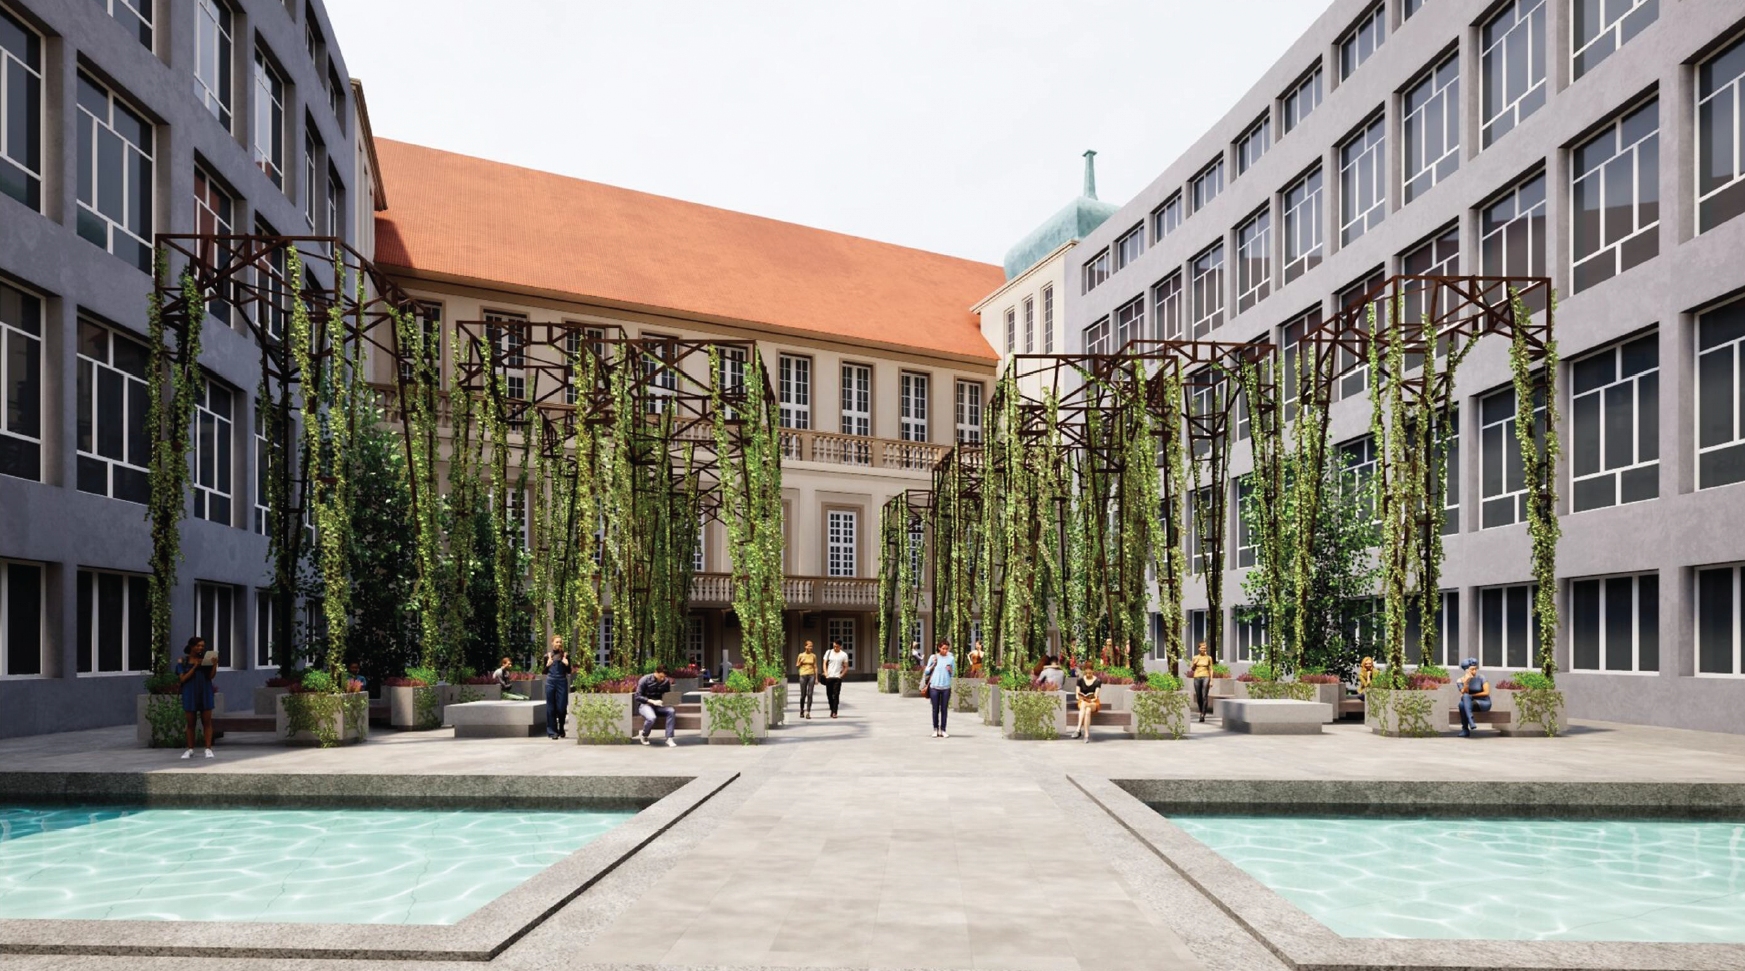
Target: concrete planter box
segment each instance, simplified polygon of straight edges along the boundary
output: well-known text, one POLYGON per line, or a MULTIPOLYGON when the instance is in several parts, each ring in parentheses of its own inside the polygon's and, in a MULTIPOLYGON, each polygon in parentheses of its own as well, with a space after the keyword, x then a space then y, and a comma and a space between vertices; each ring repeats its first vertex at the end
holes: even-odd
POLYGON ((277 710, 277 697, 289 693, 289 687, 258 687, 253 690, 252 706, 254 714, 262 716, 273 716, 277 710))
MULTIPOLYGON (((519 681, 510 681, 509 692, 524 695, 527 700, 544 701, 544 679, 541 677, 533 680, 519 681)), ((502 698, 502 689, 499 685, 497 700, 510 700, 502 698)))
POLYGON ((365 691, 325 696, 305 694, 279 696, 276 705, 276 734, 286 745, 331 745, 362 741, 368 738, 368 696, 365 691), (337 700, 334 710, 320 724, 317 730, 302 729, 293 733, 287 706, 293 697, 300 699, 313 699, 331 698, 337 700), (325 743, 318 732, 324 730, 330 735, 325 743))
MULTIPOLYGON (((1246 697, 1246 683, 1237 681, 1234 677, 1214 677, 1209 680, 1209 693, 1212 698, 1241 697, 1246 697)), ((1192 679, 1184 679, 1184 683, 1192 684, 1192 679)))
POLYGON ((681 698, 687 693, 699 690, 700 686, 700 678, 674 678, 672 692, 676 692, 681 698))
POLYGON ((958 713, 970 713, 979 712, 978 682, 967 680, 955 680, 952 691, 951 710, 958 713))
POLYGON ((1315 701, 1329 705, 1331 713, 1329 723, 1337 719, 1339 704, 1345 697, 1345 686, 1341 684, 1315 684, 1315 701))
POLYGON ((1512 690, 1499 690, 1492 687, 1493 711, 1508 711, 1511 716, 1509 723, 1498 727, 1501 734, 1511 737, 1553 737, 1567 728, 1565 696, 1558 690, 1533 692, 1512 690))
POLYGON ((788 691, 788 686, 784 681, 765 688, 762 693, 766 700, 766 711, 768 719, 768 727, 773 729, 785 725, 788 691))
POLYGON ((609 693, 571 692, 567 729, 575 735, 578 744, 627 744, 633 740, 634 720, 633 692, 609 693))
POLYGON ((921 697, 921 671, 917 669, 900 671, 899 685, 901 697, 921 697))
POLYGON ((701 705, 701 735, 710 744, 759 744, 768 738, 768 691, 756 693, 703 693, 701 705))
POLYGON ((898 681, 898 673, 897 669, 880 668, 876 674, 878 690, 881 693, 895 693, 899 690, 898 681))
POLYGON ((1142 691, 1133 693, 1130 700, 1133 714, 1123 732, 1131 737, 1142 740, 1178 740, 1186 737, 1194 699, 1189 692, 1142 691))
POLYGON ((437 686, 416 687, 406 686, 389 686, 384 689, 390 708, 390 726, 399 729, 429 730, 442 727, 444 706, 441 702, 441 689, 437 686))
POLYGON ((1002 726, 1001 691, 999 684, 983 681, 978 683, 977 694, 977 704, 984 726, 1002 726))
POLYGON ((1393 737, 1437 737, 1449 727, 1448 712, 1457 706, 1457 689, 1448 683, 1432 689, 1391 689, 1372 685, 1366 696, 1365 723, 1375 733, 1393 737))
POLYGON ((1003 736, 1010 739, 1027 740, 1048 740, 1058 738, 1068 731, 1065 695, 1058 692, 1012 692, 1012 698, 1004 699, 1001 727, 1003 736), (1033 719, 1024 715, 1025 725, 1019 726, 1020 712, 1029 712, 1036 708, 1044 709, 1044 717, 1033 719))
MULTIPOLYGON (((139 745, 149 747, 185 747, 186 739, 185 730, 186 720, 179 694, 169 695, 140 694, 136 696, 136 740, 139 745), (174 712, 174 729, 172 734, 166 728, 160 736, 154 739, 154 728, 149 711, 155 705, 159 712, 158 716, 168 725, 170 721, 169 715, 163 712, 174 712)), ((224 696, 222 692, 215 692, 214 715, 223 712, 224 696)), ((204 729, 198 729, 202 739, 204 729)))
MULTIPOLYGON (((1105 684, 1100 687, 1098 692, 1103 710, 1113 710, 1130 711, 1132 704, 1132 685, 1123 685, 1105 684)), ((1068 694, 1076 697, 1076 689, 1073 683, 1069 682, 1067 688, 1068 694)))

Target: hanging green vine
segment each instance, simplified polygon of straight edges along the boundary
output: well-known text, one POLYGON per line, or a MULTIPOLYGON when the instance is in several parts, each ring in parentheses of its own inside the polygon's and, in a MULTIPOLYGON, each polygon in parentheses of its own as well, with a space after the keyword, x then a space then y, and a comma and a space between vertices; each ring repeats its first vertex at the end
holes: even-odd
MULTIPOLYGON (((180 526, 186 507, 185 492, 190 469, 186 458, 191 420, 199 393, 201 340, 205 313, 205 301, 191 274, 185 272, 180 282, 184 316, 173 323, 166 321, 162 301, 155 286, 148 309, 148 407, 146 421, 152 443, 148 470, 148 518, 151 524, 152 547, 148 585, 152 671, 159 676, 168 672, 172 622, 171 601, 181 559, 180 526), (175 347, 169 346, 173 331, 175 347), (164 396, 167 380, 169 399, 164 396)), ((163 280, 168 275, 167 256, 160 246, 154 256, 154 279, 163 280)))
MULTIPOLYGON (((1517 291, 1509 289, 1513 323, 1510 359, 1516 405, 1516 428, 1527 492, 1527 526, 1531 541, 1531 568, 1535 584, 1534 615, 1540 632, 1539 667, 1545 678, 1554 680, 1556 668, 1554 654, 1559 621, 1556 579, 1556 547, 1562 532, 1556 511, 1556 466, 1562 450, 1558 433, 1560 414, 1556 391, 1557 346, 1547 329, 1536 381, 1528 338, 1531 314, 1517 291), (1537 395, 1541 393, 1545 415, 1542 424, 1536 414, 1537 395)), ((1553 297, 1548 315, 1556 313, 1553 297)))

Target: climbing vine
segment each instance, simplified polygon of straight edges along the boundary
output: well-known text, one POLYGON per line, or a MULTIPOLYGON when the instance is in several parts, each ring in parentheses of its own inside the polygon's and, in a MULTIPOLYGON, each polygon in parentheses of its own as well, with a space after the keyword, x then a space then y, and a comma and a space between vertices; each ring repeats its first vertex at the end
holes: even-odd
MULTIPOLYGON (((190 422, 201 389, 199 360, 206 302, 191 274, 182 274, 181 293, 186 312, 174 334, 175 346, 170 346, 171 327, 166 323, 162 298, 155 287, 148 308, 149 350, 146 424, 152 442, 148 470, 148 516, 151 526, 152 549, 148 582, 152 671, 158 675, 168 672, 171 637, 171 599, 181 558, 180 525, 186 509, 185 491, 189 474, 187 455, 190 422)), ((160 246, 155 255, 154 277, 160 281, 168 277, 167 257, 160 246)))
MULTIPOLYGON (((1542 673, 1554 683, 1555 671, 1554 649, 1559 622, 1556 580, 1556 548, 1561 531, 1556 512, 1555 468, 1562 449, 1557 431, 1560 419, 1556 390, 1557 347, 1554 339, 1547 333, 1536 379, 1528 337, 1529 311, 1518 292, 1510 290, 1510 301, 1514 324, 1510 355, 1516 411, 1515 423, 1526 487, 1527 511, 1526 521, 1531 542, 1530 565, 1535 584, 1534 613, 1540 636, 1539 666, 1542 673)), ((1554 300, 1548 313, 1555 313, 1554 300)))

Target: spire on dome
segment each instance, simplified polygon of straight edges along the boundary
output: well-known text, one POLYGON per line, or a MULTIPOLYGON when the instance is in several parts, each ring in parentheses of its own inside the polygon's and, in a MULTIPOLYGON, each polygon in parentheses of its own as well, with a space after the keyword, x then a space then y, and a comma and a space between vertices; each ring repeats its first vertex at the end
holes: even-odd
POLYGON ((1082 196, 1092 200, 1097 200, 1094 160, 1097 153, 1094 149, 1084 151, 1083 156, 1085 160, 1083 189, 1082 196))

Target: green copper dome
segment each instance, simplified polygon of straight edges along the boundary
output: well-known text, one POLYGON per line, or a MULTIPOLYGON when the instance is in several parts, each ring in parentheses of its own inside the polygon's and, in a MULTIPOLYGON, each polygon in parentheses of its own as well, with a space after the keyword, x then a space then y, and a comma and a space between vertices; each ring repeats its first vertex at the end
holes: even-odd
POLYGON ((1083 194, 1069 203, 1006 252, 1003 264, 1006 279, 1010 280, 1023 273, 1064 243, 1083 238, 1117 211, 1119 206, 1096 199, 1094 168, 1095 150, 1085 152, 1085 181, 1083 194))

